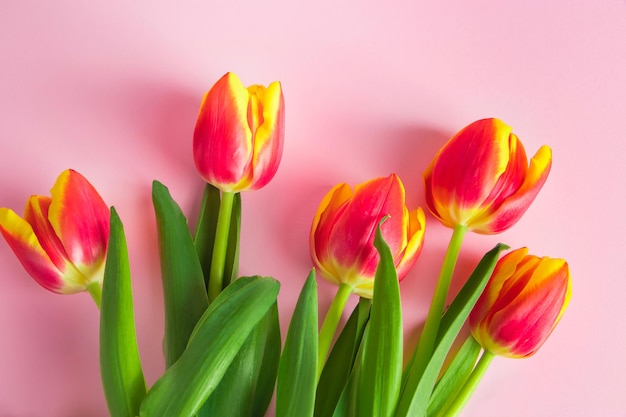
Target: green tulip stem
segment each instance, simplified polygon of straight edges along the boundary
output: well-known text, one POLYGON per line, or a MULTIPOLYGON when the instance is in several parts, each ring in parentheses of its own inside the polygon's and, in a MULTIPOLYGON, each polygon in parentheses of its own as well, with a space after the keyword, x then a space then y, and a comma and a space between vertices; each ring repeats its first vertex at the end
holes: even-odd
POLYGON ((99 310, 101 306, 102 292, 102 287, 100 282, 93 282, 87 286, 87 290, 91 296, 95 303, 98 308, 99 310))
POLYGON ((443 417, 457 417, 471 397, 485 373, 494 357, 494 354, 488 351, 484 351, 484 352, 467 380, 453 401, 443 414, 443 417))
POLYGON ((208 285, 208 294, 209 302, 211 302, 219 295, 222 290, 225 266, 225 262, 228 243, 229 230, 232 210, 235 193, 229 192, 222 192, 222 196, 218 214, 217 225, 208 285))
POLYGON ((349 297, 352 292, 352 287, 349 285, 344 283, 340 285, 323 322, 319 335, 318 346, 318 380, 320 376, 326 360, 330 346, 335 334, 338 325, 349 297))
POLYGON ((463 239, 467 229, 465 226, 459 225, 454 228, 444 259, 431 304, 418 346, 414 365, 423 370, 430 359, 432 355, 445 305, 452 277, 460 251, 463 239))

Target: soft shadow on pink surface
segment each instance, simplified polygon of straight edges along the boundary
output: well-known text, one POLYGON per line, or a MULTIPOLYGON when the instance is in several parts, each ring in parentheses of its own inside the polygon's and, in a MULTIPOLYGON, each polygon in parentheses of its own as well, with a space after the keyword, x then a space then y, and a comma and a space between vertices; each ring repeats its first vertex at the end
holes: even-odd
MULTIPOLYGON (((93 151, 100 157, 90 160, 95 166, 88 167, 84 155, 78 165, 100 192, 107 203, 116 207, 125 225, 130 257, 138 342, 148 385, 152 384, 163 371, 161 344, 163 333, 161 282, 151 192, 152 179, 158 179, 171 188, 172 194, 191 218, 195 220, 203 183, 195 171, 191 154, 191 138, 202 93, 192 94, 180 85, 131 79, 125 79, 107 86, 86 86, 72 98, 98 113, 99 124, 115 126, 119 136, 98 138, 102 133, 96 130, 93 151), (104 178, 94 175, 97 165, 109 168, 98 171, 104 178)), ((39 401, 15 408, 11 397, 2 398, 9 393, 0 394, 0 416, 25 416, 25 410, 39 410, 38 404, 48 404, 50 414, 66 417, 104 417, 106 408, 101 390, 98 362, 98 314, 86 293, 69 296, 56 295, 41 288, 23 271, 7 244, 0 242, 2 252, 0 256, 9 288, 4 294, 11 298, 3 304, 16 304, 12 310, 21 322, 1 326, 20 337, 14 346, 5 340, 3 350, 18 359, 8 366, 0 365, 0 373, 6 375, 22 374, 13 385, 16 395, 23 396, 28 390, 50 392, 39 396, 39 401), (57 391, 62 385, 64 394, 60 396, 57 391), (29 329, 17 330, 16 325, 29 329), (37 376, 37 381, 27 382, 37 376), (72 396, 81 400, 71 401, 72 396)), ((2 193, 2 206, 11 208, 21 215, 28 195, 33 194, 47 195, 58 173, 51 174, 50 169, 37 175, 38 163, 29 168, 29 175, 3 176, 0 182, 2 193)), ((76 134, 78 153, 84 144, 77 140, 82 136, 79 128, 76 134)), ((66 144, 65 151, 71 154, 74 150, 66 144)), ((38 411, 33 416, 43 415, 38 411)))
MULTIPOLYGON (((101 407, 87 408, 89 407, 77 406, 79 407, 71 408, 62 414, 63 417, 109 417, 108 413, 101 410, 101 407)), ((40 417, 43 415, 38 413, 40 412, 30 414, 14 413, 8 411, 4 411, 0 403, 0 414, 4 417, 40 417)))
POLYGON ((91 411, 87 415, 97 417, 104 416, 104 401, 100 391, 98 351, 98 311, 87 295, 64 296, 51 293, 39 287, 25 274, 14 273, 5 278, 19 281, 4 291, 3 304, 9 307, 12 315, 1 320, 2 327, 10 335, 2 339, 3 361, 0 365, 0 376, 11 383, 0 395, 0 415, 42 416, 41 404, 46 403, 52 411, 49 415, 81 415, 74 408, 79 407, 84 411, 91 411), (28 394, 30 400, 23 400, 17 405, 14 398, 28 394), (59 395, 58 388, 63 386, 63 393, 59 395), (20 338, 15 338, 12 334, 17 334, 20 338))
MULTIPOLYGON (((128 145, 128 150, 121 147, 120 152, 126 154, 136 151, 133 155, 139 169, 144 165, 151 168, 156 161, 163 165, 163 171, 176 172, 180 170, 188 174, 195 173, 191 152, 191 140, 195 123, 203 92, 181 84, 175 81, 128 77, 104 86, 96 87, 85 95, 86 104, 93 103, 99 107, 99 119, 101 123, 113 123, 125 129, 126 140, 122 141, 118 138, 111 138, 112 143, 128 145), (92 102, 94 95, 98 99, 92 102), (154 156, 157 160, 151 161, 154 156)), ((150 171, 150 175, 159 175, 158 171, 150 171)))
MULTIPOLYGON (((404 182, 407 194, 407 205, 411 211, 420 206, 425 210, 428 221, 424 249, 414 268, 402 282, 401 286, 408 344, 413 343, 427 311, 451 231, 439 225, 428 212, 424 202, 422 172, 427 168, 437 151, 451 135, 430 127, 405 125, 407 126, 378 126, 368 130, 361 147, 352 143, 352 149, 339 148, 337 152, 353 156, 349 163, 362 165, 360 181, 394 172, 398 174, 404 182)), ((333 167, 333 171, 317 171, 313 165, 317 162, 304 159, 295 169, 288 161, 285 167, 287 173, 280 171, 275 182, 270 185, 268 189, 249 197, 262 205, 271 205, 272 209, 266 212, 263 222, 267 227, 266 238, 279 250, 273 258, 281 260, 282 268, 274 264, 274 269, 287 276, 277 276, 282 284, 280 301, 286 317, 291 312, 301 286, 312 265, 309 255, 308 241, 311 223, 319 203, 334 184, 350 181, 342 177, 341 168, 333 167), (280 204, 271 204, 280 198, 280 204)), ((319 300, 319 310, 322 319, 337 289, 318 276, 319 300)), ((254 220, 244 216, 243 234, 251 228, 258 228, 251 234, 258 235, 260 226, 254 220)), ((324 163, 331 165, 333 161, 341 161, 342 157, 330 154, 324 163)), ((353 297, 344 315, 344 320, 357 297, 353 297)), ((247 242, 243 238, 242 257, 246 256, 247 242)), ((248 196, 244 194, 244 215, 248 196)))
POLYGON ((422 174, 428 167, 439 149, 444 145, 454 132, 445 132, 434 126, 412 125, 407 124, 403 125, 390 125, 380 127, 371 134, 382 139, 377 149, 370 149, 368 153, 372 166, 377 168, 382 167, 399 175, 403 182, 407 192, 409 209, 413 209, 417 206, 422 206, 426 211, 422 174))

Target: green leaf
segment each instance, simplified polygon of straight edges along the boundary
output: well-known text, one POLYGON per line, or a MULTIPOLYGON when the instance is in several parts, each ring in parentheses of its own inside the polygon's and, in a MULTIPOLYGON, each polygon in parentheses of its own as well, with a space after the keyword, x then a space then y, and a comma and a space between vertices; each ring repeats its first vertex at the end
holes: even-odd
POLYGON ((198 416, 203 417, 221 416, 226 417, 263 417, 270 403, 274 390, 280 354, 281 343, 277 304, 275 303, 255 327, 242 346, 239 352, 229 367, 220 383, 199 411, 198 416))
POLYGON ((276 403, 276 417, 312 417, 314 409, 317 378, 318 328, 317 290, 314 271, 311 271, 298 299, 290 324, 279 366, 278 373, 276 403))
POLYGON ((497 262, 501 251, 509 248, 505 245, 498 244, 483 257, 442 318, 433 354, 422 371, 413 366, 407 374, 405 387, 401 394, 396 417, 413 416, 421 416, 425 415, 430 397, 445 358, 461 328, 486 285, 497 262))
POLYGON ((352 417, 358 415, 358 383, 363 365, 364 340, 366 339, 369 331, 369 321, 365 326, 362 340, 358 348, 357 354, 347 383, 344 388, 338 401, 334 411, 331 417, 352 417))
POLYGON ((111 417, 134 417, 138 415, 140 405, 146 394, 146 386, 141 366, 136 339, 131 281, 127 247, 123 226, 115 209, 111 207, 110 228, 110 233, 103 284, 100 324, 100 362, 102 383, 111 417))
POLYGON ((190 336, 197 322, 208 306, 208 300, 201 266, 188 229, 187 221, 180 208, 172 198, 167 188, 158 181, 153 181, 152 197, 155 210, 159 245, 165 316, 165 327, 164 346, 166 363, 167 367, 171 366, 180 356, 185 349, 190 336))
POLYGON ((348 382, 357 354, 369 316, 371 303, 369 299, 361 298, 336 341, 327 360, 319 380, 316 393, 315 417, 332 417, 334 411, 344 388, 348 382))
POLYGON ((204 189, 201 207, 196 227, 194 243, 202 268, 205 279, 205 287, 207 287, 210 273, 210 268, 212 260, 213 250, 215 240, 220 202, 220 191, 215 187, 207 183, 204 189))
POLYGON ((162 376, 149 391, 141 406, 140 417, 159 417, 163 416, 190 417, 197 413, 201 406, 219 384, 227 369, 254 328, 276 301, 280 283, 270 277, 250 277, 236 280, 221 293, 209 307, 199 321, 190 338, 187 348, 180 357, 162 376))
POLYGON ((427 412, 427 417, 440 417, 440 412, 443 412, 461 389, 473 370, 481 350, 480 344, 470 335, 462 345, 437 383, 429 400, 427 412))
POLYGON ((398 279, 391 252, 384 240, 379 225, 373 242, 380 255, 380 259, 376 272, 374 287, 374 292, 367 336, 365 340, 363 362, 358 383, 358 395, 359 417, 385 417, 393 415, 400 390, 402 373, 403 336, 401 304, 398 279))
MULTIPOLYGON (((218 216, 221 199, 219 189, 207 183, 204 190, 202 204, 196 228, 194 244, 200 261, 205 279, 205 286, 208 286, 208 282, 213 254, 213 250, 216 234, 218 216)), ((238 274, 241 220, 241 210, 242 206, 240 193, 236 193, 234 197, 229 232, 223 283, 223 289, 232 281, 236 279, 238 274)))

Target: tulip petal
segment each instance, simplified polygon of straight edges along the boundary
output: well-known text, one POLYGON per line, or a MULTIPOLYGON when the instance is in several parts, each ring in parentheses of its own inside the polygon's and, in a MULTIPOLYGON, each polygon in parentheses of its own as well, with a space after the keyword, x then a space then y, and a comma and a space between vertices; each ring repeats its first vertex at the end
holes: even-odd
POLYGON ((202 177, 209 183, 223 191, 234 192, 259 189, 267 184, 274 176, 278 168, 282 155, 284 131, 284 101, 280 82, 273 82, 267 88, 261 85, 253 85, 246 88, 235 74, 227 73, 204 95, 194 132, 193 149, 196 166, 202 177))
POLYGON ((466 224, 473 214, 488 198, 500 178, 507 168, 509 161, 509 138, 512 128, 497 119, 484 119, 470 124, 451 138, 437 154, 430 166, 424 174, 426 189, 427 203, 432 212, 449 227, 453 227, 457 224, 466 224), (431 183, 436 179, 436 187, 431 183))
POLYGON ((531 274, 526 274, 522 272, 520 276, 528 276, 528 282, 517 284, 524 287, 516 291, 515 298, 499 310, 494 306, 496 312, 490 322, 494 339, 501 348, 505 346, 510 356, 523 357, 531 356, 546 340, 556 325, 562 313, 567 306, 568 296, 568 272, 567 265, 564 261, 557 259, 542 259, 536 258, 537 264, 531 274))
POLYGON ((379 262, 379 256, 373 244, 376 227, 385 216, 390 217, 381 225, 381 231, 392 253, 393 260, 398 272, 399 279, 403 279, 415 262, 423 243, 425 219, 423 209, 418 209, 409 213, 405 203, 405 189, 399 177, 395 173, 385 177, 376 178, 356 186, 354 192, 345 184, 338 184, 325 196, 316 213, 311 230, 310 239, 310 249, 313 262, 326 279, 336 284, 347 284, 352 288, 353 293, 366 298, 372 298, 374 276, 379 262))
POLYGON ((48 215, 49 221, 64 249, 69 259, 83 275, 97 281, 101 280, 101 274, 94 273, 102 268, 106 252, 109 233, 109 209, 93 186, 78 172, 71 170, 66 170, 58 178, 51 191, 51 202, 48 215))
POLYGON ((50 291, 62 293, 65 284, 62 279, 63 274, 51 260, 41 245, 30 224, 11 210, 6 208, 0 208, 0 231, 20 262, 28 273, 42 286, 50 291))
POLYGON ((225 190, 245 180, 248 169, 252 159, 253 148, 252 133, 248 124, 248 117, 249 93, 235 74, 228 72, 204 95, 194 132, 193 150, 196 166, 206 181, 215 185, 220 184, 223 191, 236 191, 233 189, 225 190))
POLYGON ((337 263, 347 268, 355 268, 353 272, 373 278, 378 262, 379 256, 373 245, 376 228, 381 219, 387 215, 391 216, 381 227, 385 240, 395 255, 406 246, 406 238, 403 227, 404 189, 397 176, 393 174, 388 177, 368 181, 355 187, 354 195, 341 216, 337 220, 332 232, 328 243, 329 249, 337 263))
MULTIPOLYGON (((335 186, 326 194, 319 206, 314 218, 311 230, 310 239, 310 243, 311 255, 314 263, 325 277, 333 281, 339 277, 341 272, 337 270, 331 254, 329 252, 327 244, 328 243, 337 218, 342 214, 346 207, 347 203, 353 195, 351 188, 347 184, 343 183, 335 186)), ((341 281, 334 281, 339 285, 341 281)))
MULTIPOLYGON (((257 129, 253 130, 253 144, 254 148, 251 172, 251 177, 253 181, 248 189, 259 189, 266 185, 275 175, 282 157, 284 129, 284 100, 280 83, 274 81, 266 88, 259 86, 252 86, 248 88, 252 97, 251 102, 259 101, 261 109, 262 117, 257 129)), ((256 112, 252 111, 253 114, 259 114, 259 109, 256 112)))
POLYGON ((459 224, 476 233, 489 234, 499 233, 507 229, 517 222, 530 205, 545 182, 549 173, 551 161, 550 149, 546 146, 540 148, 528 165, 526 153, 521 142, 509 126, 497 119, 483 119, 470 124, 450 139, 438 153, 424 175, 427 205, 431 211, 445 226, 453 228, 459 224))
MULTIPOLYGON (((499 304, 501 309, 507 305, 500 300, 501 295, 506 292, 504 289, 507 284, 513 282, 512 277, 522 271, 519 267, 523 262, 527 267, 523 269, 527 271, 532 262, 528 262, 532 257, 527 258, 528 248, 523 247, 512 251, 503 256, 496 265, 488 284, 474 308, 469 318, 470 327, 475 328, 479 326, 484 330, 475 334, 474 337, 483 344, 482 338, 488 332, 484 328, 492 311, 497 311, 499 304)), ((507 297, 507 301, 510 301, 510 297, 507 297)))
POLYGON ((508 228, 517 222, 522 216, 530 205, 534 200, 546 181, 551 168, 552 158, 551 149, 544 145, 537 152, 530 161, 530 165, 523 183, 517 191, 509 197, 505 199, 499 207, 490 217, 490 225, 487 233, 498 233, 508 228))
POLYGON ((62 244, 58 238, 54 229, 48 220, 51 201, 51 197, 33 195, 28 200, 25 210, 24 219, 31 227, 40 245, 57 269, 61 271, 65 270, 66 266, 71 262, 62 244))
POLYGON ((525 180, 528 168, 528 162, 525 150, 522 143, 515 134, 510 133, 508 140, 508 159, 506 169, 501 174, 488 197, 483 201, 483 205, 499 205, 503 196, 509 196, 517 192, 525 180))
POLYGON ((416 262, 423 245, 425 230, 425 215, 423 210, 421 207, 408 214, 408 230, 407 232, 408 240, 405 251, 402 254, 401 258, 396 261, 396 265, 398 270, 399 281, 403 279, 416 262))
POLYGON ((571 283, 568 265, 563 259, 541 258, 527 254, 527 248, 521 248, 506 255, 498 263, 486 288, 469 318, 469 325, 476 340, 487 350, 495 354, 508 357, 527 357, 533 355, 549 336, 560 319, 569 302, 571 295, 571 283))

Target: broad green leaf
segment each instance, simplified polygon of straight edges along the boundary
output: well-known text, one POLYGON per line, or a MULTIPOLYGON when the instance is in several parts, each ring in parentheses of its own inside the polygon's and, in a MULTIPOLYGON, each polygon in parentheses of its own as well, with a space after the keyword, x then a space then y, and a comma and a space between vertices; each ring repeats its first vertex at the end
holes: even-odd
POLYGON ((384 240, 379 225, 373 242, 379 253, 380 258, 375 277, 373 298, 367 336, 365 340, 363 362, 358 383, 358 397, 359 417, 386 417, 393 416, 401 386, 403 345, 402 340, 403 336, 401 304, 398 279, 391 252, 384 240))
MULTIPOLYGON (((213 249, 216 233, 218 216, 221 199, 219 189, 207 183, 204 190, 202 203, 196 228, 194 243, 202 268, 205 279, 205 286, 208 286, 208 282, 213 254, 213 249)), ((223 283, 224 289, 229 283, 237 278, 239 258, 239 242, 241 223, 241 197, 240 193, 236 193, 234 198, 229 232, 223 283)))
POLYGON ((171 366, 180 356, 185 349, 190 336, 197 322, 208 306, 208 300, 201 266, 188 229, 187 221, 180 208, 172 198, 167 188, 158 181, 153 181, 152 197, 156 216, 164 300, 165 322, 164 350, 167 367, 171 366))
POLYGON ((361 298, 336 341, 321 374, 316 393, 315 417, 332 417, 334 411, 341 394, 349 379, 369 316, 371 301, 365 298, 361 298))
POLYGON ((280 360, 278 372, 276 403, 276 417, 313 417, 317 376, 318 332, 318 317, 317 290, 314 271, 311 271, 298 299, 289 327, 283 351, 280 360))
POLYGON ((277 304, 275 303, 255 327, 233 360, 220 383, 199 411, 198 416, 203 417, 221 416, 226 417, 264 417, 274 391, 280 353, 281 343, 277 304))
POLYGON ((140 405, 146 393, 146 386, 141 366, 136 339, 131 281, 127 247, 123 226, 115 209, 111 207, 110 233, 103 284, 100 323, 100 362, 102 383, 111 417, 134 417, 138 415, 140 405))
POLYGON ((426 368, 421 370, 416 367, 409 369, 406 378, 406 384, 400 396, 396 417, 415 416, 424 416, 427 410, 428 402, 446 356, 465 321, 486 285, 489 278, 498 260, 500 252, 509 247, 499 244, 483 257, 442 318, 433 354, 426 364, 426 368))
POLYGON ((190 338, 187 348, 180 357, 162 376, 149 391, 141 406, 140 417, 159 417, 163 416, 190 417, 197 413, 201 406, 216 388, 236 355, 257 324, 275 303, 279 288, 279 283, 271 277, 251 277, 236 280, 221 293, 209 307, 199 321, 190 338))
POLYGON ((443 412, 447 406, 456 396, 473 370, 481 350, 480 344, 470 335, 462 345, 437 383, 429 400, 427 412, 427 417, 441 417, 440 412, 443 412))

